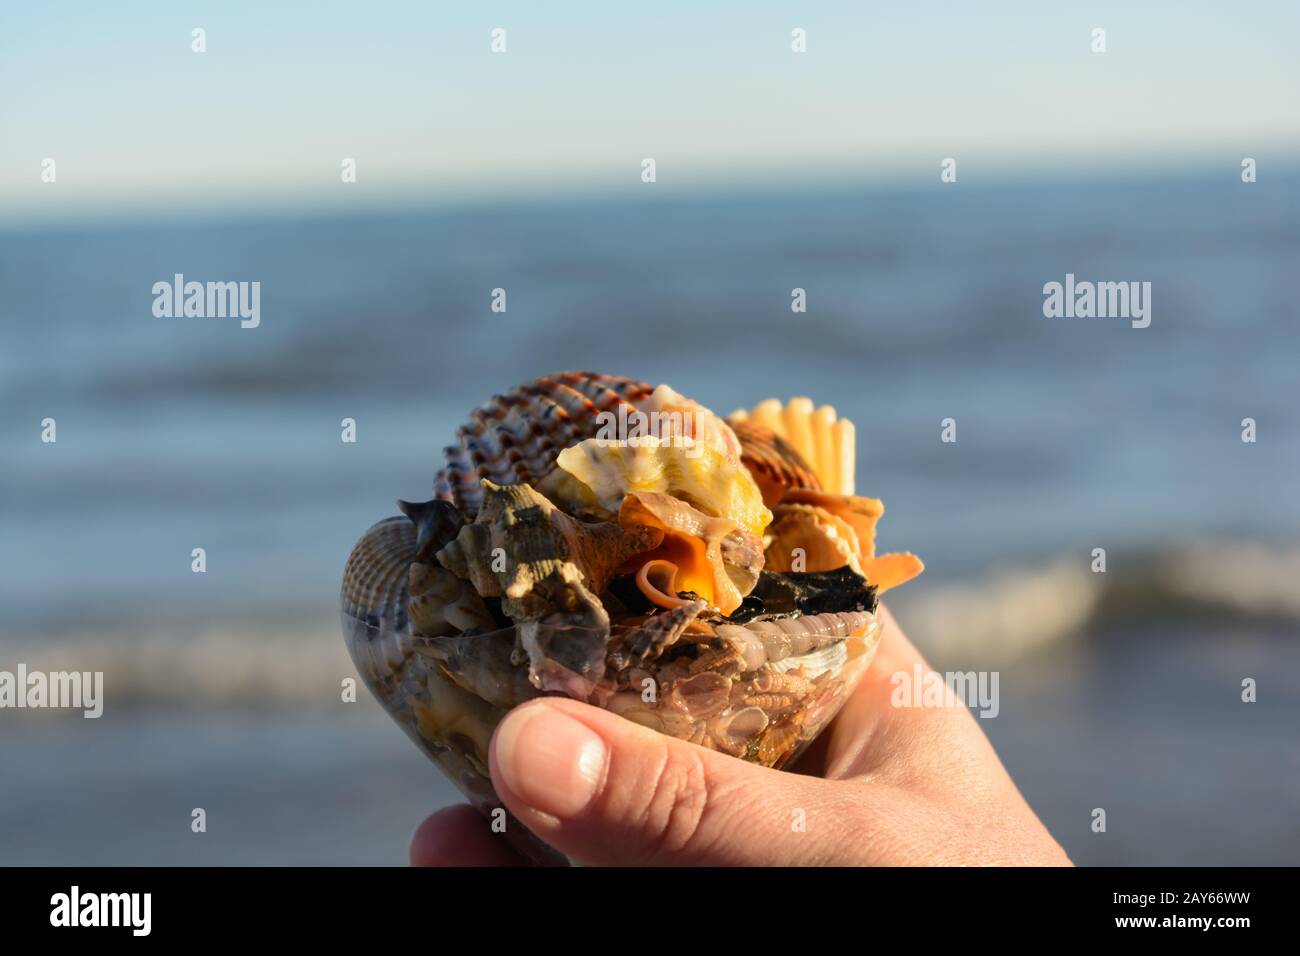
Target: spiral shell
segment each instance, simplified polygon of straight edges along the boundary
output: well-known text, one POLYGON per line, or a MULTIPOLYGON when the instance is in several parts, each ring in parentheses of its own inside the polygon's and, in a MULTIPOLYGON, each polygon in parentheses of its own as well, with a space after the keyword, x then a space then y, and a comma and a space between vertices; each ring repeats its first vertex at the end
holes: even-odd
POLYGON ((710 517, 671 495, 637 491, 625 497, 619 515, 619 524, 630 532, 645 527, 659 534, 658 548, 636 559, 667 560, 681 571, 670 591, 692 591, 725 613, 731 613, 740 606, 743 596, 737 588, 723 561, 721 546, 723 540, 736 529, 734 522, 728 519, 710 517))

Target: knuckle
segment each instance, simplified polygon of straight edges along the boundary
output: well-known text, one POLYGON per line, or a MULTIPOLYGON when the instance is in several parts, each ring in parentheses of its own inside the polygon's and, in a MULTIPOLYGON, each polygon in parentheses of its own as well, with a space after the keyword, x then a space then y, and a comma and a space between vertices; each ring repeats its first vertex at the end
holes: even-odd
POLYGON ((716 837, 716 819, 725 805, 726 789, 711 778, 703 756, 692 748, 668 746, 666 741, 651 771, 645 792, 648 796, 644 817, 643 836, 651 859, 676 857, 684 854, 704 852, 716 837))

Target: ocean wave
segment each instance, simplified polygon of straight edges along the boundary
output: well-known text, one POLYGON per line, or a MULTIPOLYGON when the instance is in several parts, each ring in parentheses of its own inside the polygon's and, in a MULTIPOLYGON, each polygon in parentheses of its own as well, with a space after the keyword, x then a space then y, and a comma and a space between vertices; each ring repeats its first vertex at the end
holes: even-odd
POLYGON ((911 638, 933 659, 973 666, 996 666, 1065 640, 1104 640, 1107 634, 1149 624, 1164 633, 1191 624, 1232 622, 1300 627, 1300 547, 1272 547, 1254 543, 1203 541, 1156 550, 1109 553, 1105 572, 1093 572, 1091 553, 1063 556, 1047 563, 993 570, 974 582, 918 587, 889 601, 911 638))
MULTIPOLYGON (((125 631, 117 628, 93 635, 73 633, 41 638, 6 636, 0 639, 0 670, 13 671, 20 661, 31 671, 67 671, 102 672, 106 715, 119 707, 173 707, 183 709, 217 707, 264 709, 330 708, 343 704, 343 679, 358 678, 343 643, 336 616, 289 626, 278 620, 272 628, 246 621, 221 622, 181 638, 177 629, 157 625, 125 631)), ((358 684, 358 700, 368 695, 358 684)))
MULTIPOLYGON (((975 580, 946 584, 920 582, 890 598, 890 606, 909 635, 936 665, 993 668, 1063 641, 1104 640, 1108 632, 1152 622, 1161 633, 1176 632, 1180 625, 1228 621, 1300 629, 1300 547, 1280 548, 1254 544, 1205 542, 1145 553, 1109 554, 1107 572, 1093 573, 1089 553, 1034 565, 995 569, 975 580)), ((103 671, 106 714, 119 707, 322 709, 342 706, 343 680, 358 677, 344 647, 336 617, 319 613, 271 622, 218 621, 181 640, 178 629, 157 625, 125 631, 45 637, 17 634, 0 635, 0 670, 14 670, 20 661, 31 671, 103 671)), ((358 686, 358 700, 366 701, 367 692, 358 686)))

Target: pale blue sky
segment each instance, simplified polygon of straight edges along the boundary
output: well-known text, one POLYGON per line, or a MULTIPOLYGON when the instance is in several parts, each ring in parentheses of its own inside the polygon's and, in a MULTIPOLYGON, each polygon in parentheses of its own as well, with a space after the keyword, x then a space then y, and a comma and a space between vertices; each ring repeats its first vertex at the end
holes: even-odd
POLYGON ((655 157, 661 189, 784 183, 796 187, 834 180, 933 181, 943 156, 958 159, 960 181, 1073 167, 1129 169, 1236 163, 1249 154, 1265 165, 1293 163, 1300 154, 1300 4, 1292 2, 966 3, 624 3, 190 2, 124 2, 0 5, 0 219, 23 220, 211 209, 321 208, 416 202, 628 193, 638 189, 641 158, 655 157), (358 160, 358 183, 345 187, 338 178, 344 156, 358 160), (492 28, 507 30, 508 54, 489 52, 492 28), (207 29, 208 53, 190 52, 193 27, 207 29), (1106 28, 1108 53, 1089 51, 1093 27, 1106 28), (794 27, 807 30, 808 53, 789 51, 794 27), (56 160, 58 183, 40 182, 41 160, 56 160))

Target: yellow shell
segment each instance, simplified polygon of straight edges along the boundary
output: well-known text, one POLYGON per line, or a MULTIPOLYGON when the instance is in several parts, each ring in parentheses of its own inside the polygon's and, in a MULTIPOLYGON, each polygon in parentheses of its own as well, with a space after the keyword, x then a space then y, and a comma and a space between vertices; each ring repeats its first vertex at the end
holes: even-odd
MULTIPOLYGON (((650 433, 665 439, 682 436, 716 448, 729 458, 739 460, 742 451, 740 442, 728 424, 711 410, 677 392, 668 385, 658 385, 649 397, 641 401, 638 408, 648 420, 650 433)), ((603 435, 598 437, 629 437, 603 435)))
POLYGON ((555 501, 557 497, 584 510, 612 518, 617 515, 625 497, 633 492, 660 493, 677 496, 709 516, 734 520, 739 529, 760 536, 772 517, 753 478, 740 463, 713 444, 649 436, 632 442, 590 439, 561 451, 557 460, 557 475, 550 476, 540 489, 555 501))

